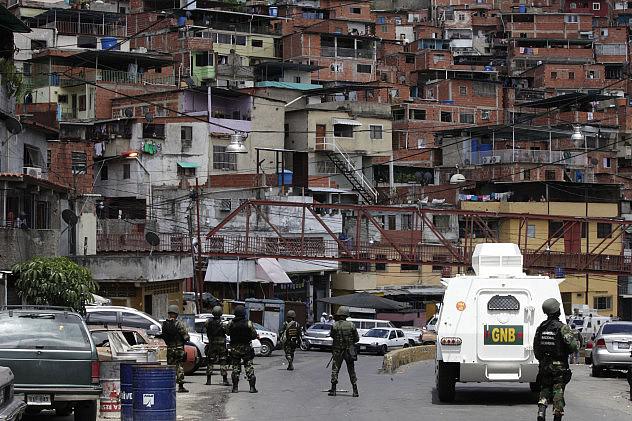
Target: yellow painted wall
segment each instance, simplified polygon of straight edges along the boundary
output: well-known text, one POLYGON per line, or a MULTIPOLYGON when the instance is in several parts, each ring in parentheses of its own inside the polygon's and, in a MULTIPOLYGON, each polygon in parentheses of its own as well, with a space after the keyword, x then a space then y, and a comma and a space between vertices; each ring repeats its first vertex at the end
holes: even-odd
MULTIPOLYGON (((226 55, 230 54, 230 51, 234 49, 236 54, 245 57, 254 57, 275 58, 274 38, 269 36, 259 35, 246 35, 246 45, 236 45, 217 43, 213 43, 213 51, 221 55, 226 55), (262 41, 262 47, 252 47, 252 40, 258 40, 262 41)), ((244 35, 241 33, 237 33, 237 35, 244 35)), ((231 34, 233 32, 225 32, 231 34)))

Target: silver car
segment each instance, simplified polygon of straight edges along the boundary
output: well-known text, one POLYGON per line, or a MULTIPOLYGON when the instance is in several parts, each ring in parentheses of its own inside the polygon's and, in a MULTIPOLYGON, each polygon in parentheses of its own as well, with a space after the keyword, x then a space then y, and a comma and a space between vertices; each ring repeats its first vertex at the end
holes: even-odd
POLYGON ((313 347, 316 348, 329 348, 333 345, 333 340, 330 335, 332 327, 332 324, 320 323, 316 323, 308 328, 303 337, 304 342, 308 349, 313 347))
POLYGON ((604 369, 628 369, 632 364, 632 322, 615 321, 603 324, 595 336, 593 341, 592 360, 592 376, 599 377, 604 369))

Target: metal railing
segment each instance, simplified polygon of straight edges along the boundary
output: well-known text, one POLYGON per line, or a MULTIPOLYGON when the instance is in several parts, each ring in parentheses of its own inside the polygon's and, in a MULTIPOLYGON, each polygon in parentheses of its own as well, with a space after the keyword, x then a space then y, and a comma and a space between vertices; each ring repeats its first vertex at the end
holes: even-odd
POLYGON ((122 252, 191 252, 191 239, 187 234, 183 234, 175 233, 176 234, 163 233, 157 234, 161 242, 156 246, 152 246, 147 242, 143 233, 135 233, 133 234, 97 234, 97 253, 122 252))
MULTIPOLYGON (((364 175, 362 168, 358 169, 353 163, 346 152, 339 144, 336 137, 331 138, 323 138, 320 144, 323 146, 322 150, 325 150, 335 152, 341 159, 347 170, 366 191, 377 201, 378 196, 378 192, 364 175)), ((317 142, 317 150, 319 144, 317 142)))
POLYGON ((520 162, 521 163, 540 163, 549 164, 553 163, 563 165, 588 166, 587 158, 584 154, 577 156, 579 152, 569 151, 528 150, 505 150, 495 150, 476 153, 471 157, 470 164, 475 165, 494 164, 520 162))
POLYGON ((356 58, 374 59, 374 51, 369 49, 359 49, 335 47, 321 47, 321 56, 324 57, 356 58))
POLYGON ((136 84, 159 85, 176 85, 176 76, 172 75, 160 75, 152 74, 132 73, 123 71, 109 70, 99 70, 96 77, 97 81, 107 82, 111 82, 119 84, 136 84))
POLYGON ((45 28, 57 29, 60 33, 102 36, 125 37, 127 30, 125 25, 111 24, 84 23, 65 21, 48 22, 44 27, 45 28))

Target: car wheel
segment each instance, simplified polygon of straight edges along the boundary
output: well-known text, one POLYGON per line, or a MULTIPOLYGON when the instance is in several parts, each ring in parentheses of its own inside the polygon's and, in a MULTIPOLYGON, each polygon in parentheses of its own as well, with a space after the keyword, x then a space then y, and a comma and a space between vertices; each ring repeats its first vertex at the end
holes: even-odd
POLYGON ((260 355, 264 357, 269 357, 272 353, 273 349, 273 345, 271 341, 267 340, 262 340, 261 342, 260 355))
POLYGON ((75 405, 74 416, 75 421, 97 421, 97 404, 96 400, 92 401, 85 401, 79 402, 75 405))
POLYGON ((55 412, 56 416, 61 417, 69 416, 73 411, 73 408, 71 404, 66 404, 62 402, 60 403, 55 404, 55 412))
POLYGON ((408 346, 415 346, 416 344, 414 340, 409 340, 408 344, 410 345, 408 346))
POLYGON ((592 377, 598 378, 601 377, 602 373, 602 369, 598 366, 594 364, 593 364, 591 369, 591 373, 592 377))
POLYGON ((456 375, 453 367, 444 363, 439 360, 436 376, 436 384, 439 400, 442 402, 453 402, 455 398, 456 375))
POLYGON ((403 348, 407 348, 411 346, 410 343, 405 343, 403 346, 403 348))
POLYGON ((388 346, 386 345, 382 345, 378 350, 378 355, 386 355, 384 354, 388 353, 388 346))
POLYGON ((302 340, 300 345, 300 349, 304 351, 309 351, 311 347, 310 343, 306 340, 302 340))

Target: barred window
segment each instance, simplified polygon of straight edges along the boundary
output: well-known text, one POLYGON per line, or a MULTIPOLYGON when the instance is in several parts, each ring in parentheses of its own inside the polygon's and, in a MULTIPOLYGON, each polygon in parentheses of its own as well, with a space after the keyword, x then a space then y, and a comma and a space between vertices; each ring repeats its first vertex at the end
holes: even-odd
POLYGON ((72 170, 73 174, 85 174, 87 169, 87 156, 85 152, 72 152, 72 170))
POLYGON ((233 171, 237 169, 236 158, 235 154, 226 153, 226 146, 214 145, 213 148, 213 169, 226 170, 231 170, 233 171))

